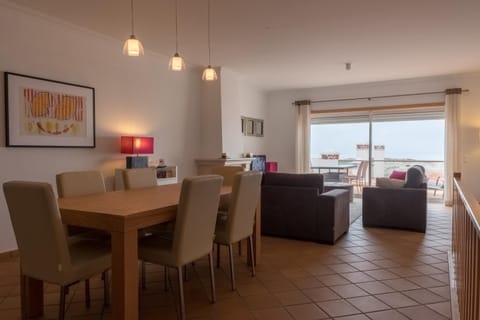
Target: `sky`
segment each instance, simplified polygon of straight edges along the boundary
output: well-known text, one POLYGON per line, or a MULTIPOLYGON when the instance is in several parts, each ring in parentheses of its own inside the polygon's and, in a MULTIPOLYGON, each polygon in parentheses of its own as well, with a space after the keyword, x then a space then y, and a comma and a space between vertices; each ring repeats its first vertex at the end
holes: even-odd
MULTIPOLYGON (((444 119, 437 119, 435 120, 399 121, 381 122, 374 122, 372 126, 372 133, 373 145, 385 145, 385 158, 427 160, 431 160, 444 161, 444 119)), ((368 144, 368 122, 363 123, 331 124, 311 125, 311 158, 319 157, 323 153, 338 152, 340 155, 340 159, 349 158, 355 158, 356 152, 356 144, 368 144)))

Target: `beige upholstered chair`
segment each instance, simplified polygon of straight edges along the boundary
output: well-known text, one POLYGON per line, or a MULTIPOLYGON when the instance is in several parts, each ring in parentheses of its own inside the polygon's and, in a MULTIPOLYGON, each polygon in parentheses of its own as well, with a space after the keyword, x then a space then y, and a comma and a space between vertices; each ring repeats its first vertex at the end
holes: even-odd
MULTIPOLYGON (((106 192, 106 189, 103 174, 99 171, 91 170, 89 171, 74 171, 61 173, 56 175, 57 192, 60 198, 72 197, 106 192)), ((74 226, 67 226, 67 233, 69 236, 73 236, 100 241, 109 241, 110 236, 109 233, 98 230, 74 226)), ((90 305, 90 287, 89 280, 85 279, 85 288, 86 304, 88 308, 90 305)), ((109 301, 109 290, 104 290, 104 299, 106 305, 109 301)), ((103 280, 108 283, 108 273, 104 272, 102 275, 103 280)))
POLYGON ((60 285, 60 298, 59 319, 64 319, 65 297, 68 286, 91 277, 108 269, 111 265, 111 253, 110 246, 105 243, 76 237, 68 239, 65 234, 57 204, 51 185, 46 183, 17 181, 4 183, 3 188, 20 255, 20 264, 23 277, 28 277, 60 285))
POLYGON ((208 255, 210 268, 212 302, 216 301, 213 267, 212 250, 216 219, 220 193, 223 178, 216 175, 206 175, 184 179, 176 218, 175 228, 172 239, 161 238, 155 235, 141 239, 139 245, 139 258, 149 262, 176 268, 178 275, 180 310, 180 319, 185 319, 185 306, 183 292, 182 266, 208 255))
MULTIPOLYGON (((234 178, 236 173, 241 172, 243 172, 243 167, 239 166, 216 166, 218 167, 213 167, 211 170, 211 174, 219 175, 223 177, 224 178, 223 185, 226 186, 233 186, 234 178)), ((228 211, 228 209, 230 201, 230 196, 223 196, 225 197, 221 197, 219 205, 219 210, 222 211, 228 211)))
MULTIPOLYGON (((232 290, 235 290, 235 281, 233 255, 232 248, 232 244, 248 238, 250 250, 250 256, 252 263, 252 276, 255 276, 252 236, 256 209, 259 200, 262 175, 260 172, 250 171, 251 172, 236 173, 231 195, 231 202, 227 214, 218 216, 216 225, 214 242, 218 245, 225 245, 229 247, 230 269, 232 290)), ((220 251, 217 248, 217 255, 220 251)))
POLYGON ((155 168, 149 168, 142 168, 128 169, 123 171, 123 175, 125 187, 125 189, 133 189, 151 187, 157 185, 156 173, 155 168))

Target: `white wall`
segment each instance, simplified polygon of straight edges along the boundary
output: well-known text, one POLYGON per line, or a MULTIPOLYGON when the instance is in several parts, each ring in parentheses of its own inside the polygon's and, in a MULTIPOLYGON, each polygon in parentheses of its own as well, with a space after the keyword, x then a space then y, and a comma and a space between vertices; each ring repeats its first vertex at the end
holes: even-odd
MULTIPOLYGON (((269 92, 267 98, 267 119, 270 130, 266 130, 267 154, 272 161, 279 161, 280 171, 295 171, 295 107, 291 105, 293 101, 306 99, 315 100, 322 100, 355 97, 362 97, 421 92, 441 91, 447 88, 460 87, 471 91, 462 95, 462 106, 460 120, 461 125, 460 142, 463 180, 476 196, 480 198, 480 186, 477 182, 480 177, 480 141, 479 137, 480 123, 480 74, 469 74, 390 81, 327 87, 314 88, 297 90, 286 90, 269 92)), ((374 101, 357 101, 346 103, 329 103, 313 106, 317 108, 361 107, 366 106, 417 103, 432 101, 443 101, 444 97, 440 95, 432 95, 393 99, 381 99, 374 101)))
MULTIPOLYGON (((119 153, 119 136, 126 134, 146 135, 155 137, 155 152, 151 159, 165 158, 167 163, 178 165, 180 178, 195 173, 193 158, 197 157, 200 150, 199 125, 201 93, 200 71, 193 68, 179 74, 167 71, 168 58, 148 52, 142 58, 129 58, 121 54, 122 43, 107 37, 49 18, 18 9, 0 1, 0 70, 91 86, 96 89, 96 125, 97 145, 96 149, 14 148, 5 148, 3 89, 0 95, 0 184, 11 179, 18 179, 51 182, 54 186, 55 174, 67 170, 100 169, 107 176, 113 176, 114 168, 123 166, 125 156, 119 153)), ((0 197, 0 252, 15 249, 16 244, 11 227, 3 193, 0 197)), ((1 77, 0 87, 4 87, 1 77)))
POLYGON ((223 152, 226 152, 229 157, 237 157, 244 153, 265 154, 265 137, 243 136, 241 130, 241 116, 261 119, 265 119, 266 113, 265 105, 266 103, 266 96, 264 92, 251 85, 239 75, 228 69, 222 67, 221 74, 221 102, 222 144, 223 152))

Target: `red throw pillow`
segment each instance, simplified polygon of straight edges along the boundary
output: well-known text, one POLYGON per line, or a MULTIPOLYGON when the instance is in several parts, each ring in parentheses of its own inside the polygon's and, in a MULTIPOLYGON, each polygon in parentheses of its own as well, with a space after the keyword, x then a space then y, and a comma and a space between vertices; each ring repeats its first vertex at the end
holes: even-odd
POLYGON ((394 170, 389 177, 390 179, 394 179, 405 180, 406 174, 406 172, 404 171, 400 171, 394 170))

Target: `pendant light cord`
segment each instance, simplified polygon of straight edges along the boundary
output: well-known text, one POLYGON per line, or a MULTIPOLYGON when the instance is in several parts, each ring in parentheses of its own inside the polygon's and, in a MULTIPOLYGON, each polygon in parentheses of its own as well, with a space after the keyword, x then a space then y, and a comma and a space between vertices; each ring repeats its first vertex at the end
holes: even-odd
POLYGON ((175 28, 176 40, 175 45, 176 49, 175 52, 178 53, 178 0, 175 0, 175 28))
POLYGON ((208 48, 209 62, 209 66, 211 66, 211 52, 210 35, 210 0, 208 0, 208 48))
POLYGON ((132 35, 136 34, 134 32, 134 5, 133 0, 131 0, 131 23, 132 35))

